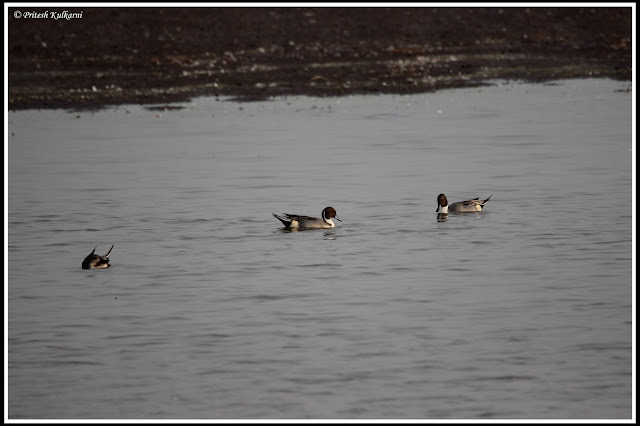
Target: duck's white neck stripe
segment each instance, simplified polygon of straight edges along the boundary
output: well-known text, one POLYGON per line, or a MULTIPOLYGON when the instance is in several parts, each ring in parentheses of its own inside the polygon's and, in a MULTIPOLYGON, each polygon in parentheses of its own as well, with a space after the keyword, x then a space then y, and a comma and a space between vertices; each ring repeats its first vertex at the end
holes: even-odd
POLYGON ((448 205, 446 206, 439 206, 438 211, 436 212, 441 213, 448 213, 448 205))
POLYGON ((322 212, 322 220, 323 220, 330 225, 333 229, 336 225, 330 217, 326 217, 324 214, 324 209, 322 212))
POLYGON ((326 212, 324 209, 322 212, 322 220, 327 223, 333 226, 335 226, 334 223, 331 218, 327 218, 326 216, 326 212))

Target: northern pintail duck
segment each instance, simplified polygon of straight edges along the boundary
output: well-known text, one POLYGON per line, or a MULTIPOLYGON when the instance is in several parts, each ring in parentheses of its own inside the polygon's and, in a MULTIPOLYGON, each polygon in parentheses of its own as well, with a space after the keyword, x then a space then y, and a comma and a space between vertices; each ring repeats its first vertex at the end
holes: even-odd
POLYGON ((443 194, 439 194, 437 199, 438 205, 436 212, 441 213, 447 213, 451 212, 455 213, 464 212, 478 212, 483 210, 484 205, 488 202, 491 197, 490 195, 486 200, 480 200, 477 198, 470 200, 459 202, 454 203, 449 206, 446 196, 443 194))
POLYGON ((336 210, 332 207, 326 207, 322 212, 322 218, 311 217, 307 216, 292 214, 288 214, 284 213, 280 215, 273 213, 273 216, 280 220, 284 224, 286 228, 310 228, 308 229, 317 228, 334 228, 335 224, 332 220, 333 217, 339 221, 342 221, 337 217, 336 210))
POLYGON ((113 248, 113 244, 109 251, 103 256, 95 254, 96 246, 90 254, 86 257, 82 263, 82 269, 101 269, 110 267, 109 260, 108 258, 113 248))

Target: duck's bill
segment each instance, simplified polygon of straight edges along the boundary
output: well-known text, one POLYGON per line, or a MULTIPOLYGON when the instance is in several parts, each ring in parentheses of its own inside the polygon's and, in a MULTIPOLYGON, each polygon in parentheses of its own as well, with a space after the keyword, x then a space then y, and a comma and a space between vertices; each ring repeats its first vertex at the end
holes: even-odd
POLYGON ((342 220, 336 216, 334 216, 335 219, 341 222, 342 222, 342 220))

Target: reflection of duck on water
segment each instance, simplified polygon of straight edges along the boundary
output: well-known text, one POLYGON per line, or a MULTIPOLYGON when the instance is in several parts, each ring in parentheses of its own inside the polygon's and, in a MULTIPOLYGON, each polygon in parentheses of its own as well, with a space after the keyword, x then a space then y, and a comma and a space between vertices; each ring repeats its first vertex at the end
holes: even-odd
POLYGON ((96 246, 90 254, 86 257, 82 263, 82 269, 101 269, 110 267, 109 260, 108 258, 114 246, 113 244, 109 251, 103 256, 95 254, 96 246))

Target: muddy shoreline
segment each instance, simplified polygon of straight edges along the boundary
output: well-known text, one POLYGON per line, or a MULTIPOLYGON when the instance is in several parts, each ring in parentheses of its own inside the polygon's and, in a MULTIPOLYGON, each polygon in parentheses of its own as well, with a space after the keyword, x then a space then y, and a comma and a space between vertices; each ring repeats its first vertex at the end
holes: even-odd
POLYGON ((9 8, 9 110, 58 108, 75 110, 98 109, 119 104, 159 104, 185 101, 201 95, 229 96, 242 101, 262 100, 281 95, 337 96, 368 93, 420 93, 448 88, 480 86, 492 78, 538 82, 570 78, 608 78, 632 81, 632 8, 385 8, 381 7, 351 8, 123 8, 68 7, 63 8, 9 8))

